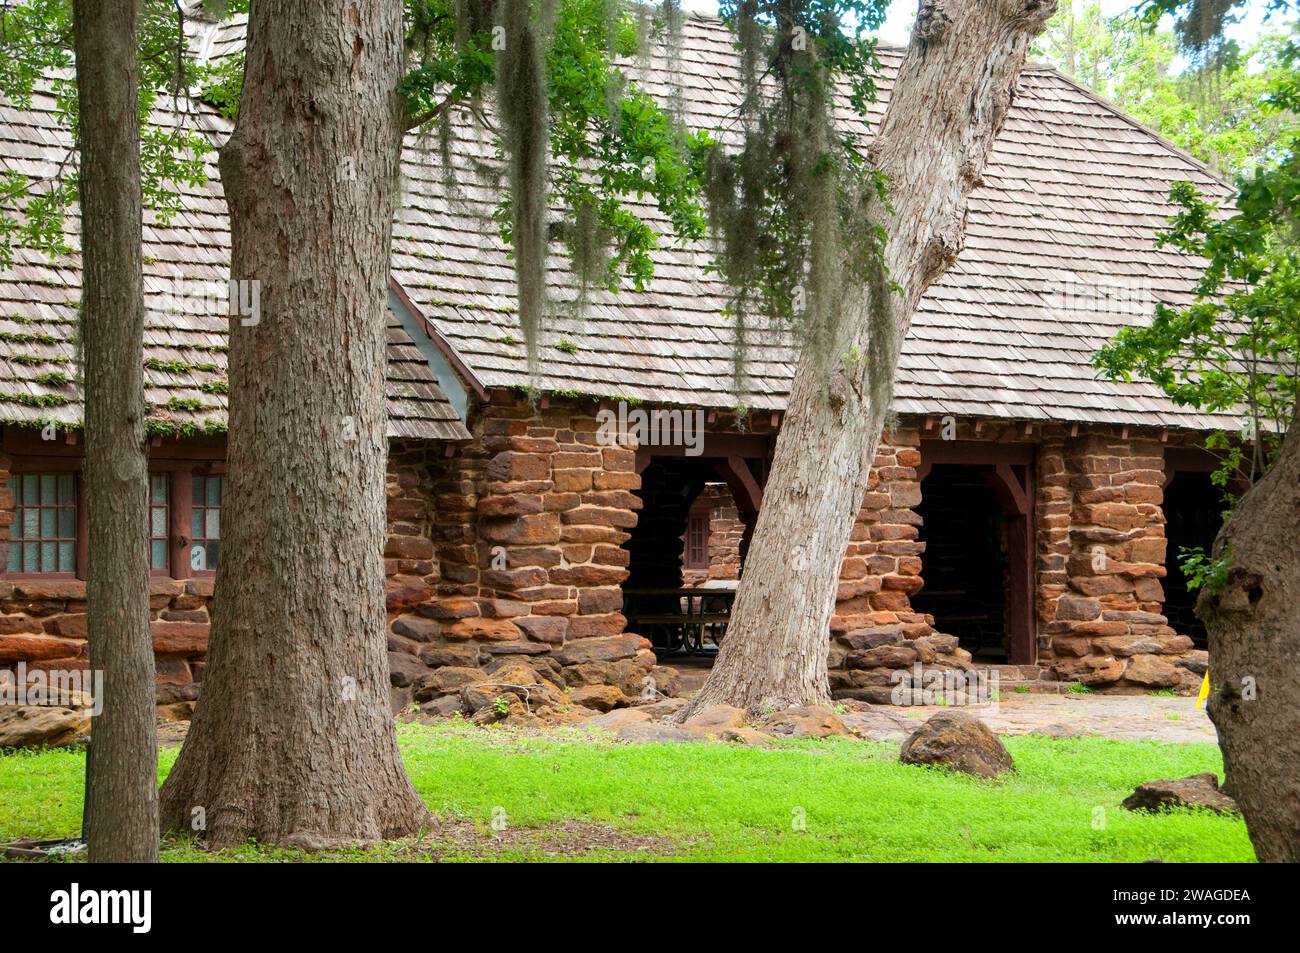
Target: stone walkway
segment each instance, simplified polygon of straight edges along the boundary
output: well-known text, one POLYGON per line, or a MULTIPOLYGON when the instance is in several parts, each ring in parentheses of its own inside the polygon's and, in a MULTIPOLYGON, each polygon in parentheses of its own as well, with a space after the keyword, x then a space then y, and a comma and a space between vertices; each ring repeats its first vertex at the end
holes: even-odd
MULTIPOLYGON (((1217 742, 1217 734, 1204 709, 1195 708, 1195 698, 1149 696, 1012 694, 996 704, 961 709, 979 717, 999 735, 1041 734, 1057 737, 1098 736, 1126 740, 1151 740, 1176 743, 1217 742)), ((939 706, 874 706, 867 712, 841 715, 845 725, 874 740, 900 740, 931 715, 951 709, 939 706)))

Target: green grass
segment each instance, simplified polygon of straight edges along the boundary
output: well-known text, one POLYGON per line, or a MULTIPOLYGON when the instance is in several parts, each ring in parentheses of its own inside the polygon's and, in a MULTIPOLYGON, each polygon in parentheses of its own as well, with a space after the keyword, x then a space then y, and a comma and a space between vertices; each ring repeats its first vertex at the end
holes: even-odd
MULTIPOLYGON (((1018 768, 1016 775, 994 783, 897 763, 897 746, 845 739, 788 742, 767 750, 706 744, 630 746, 558 732, 546 736, 452 725, 399 727, 399 738, 412 781, 436 815, 461 833, 440 844, 437 832, 420 845, 390 844, 368 852, 345 851, 314 858, 252 846, 214 856, 187 842, 170 840, 165 855, 170 860, 429 859, 432 851, 443 859, 544 859, 567 855, 590 859, 653 858, 702 860, 1055 861, 1250 861, 1254 856, 1241 820, 1188 811, 1157 816, 1129 813, 1118 804, 1141 781, 1223 770, 1215 745, 1024 737, 1005 739, 1018 768), (503 809, 511 835, 496 841, 489 823, 495 809, 503 809), (802 813, 805 830, 793 823, 802 813)), ((74 835, 79 827, 84 756, 80 752, 52 751, 0 755, 0 840, 74 835)), ((160 758, 165 773, 177 754, 171 749, 160 758)))

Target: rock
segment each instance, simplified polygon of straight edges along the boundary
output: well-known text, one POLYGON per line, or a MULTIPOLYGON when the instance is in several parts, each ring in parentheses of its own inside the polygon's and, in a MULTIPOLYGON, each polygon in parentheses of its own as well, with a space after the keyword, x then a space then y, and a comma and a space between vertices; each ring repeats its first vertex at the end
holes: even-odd
POLYGON ((703 740, 699 734, 680 727, 658 723, 643 722, 643 723, 626 725, 616 732, 616 737, 622 741, 638 743, 671 743, 698 742, 703 740))
POLYGON ((431 668, 438 668, 444 666, 469 667, 477 667, 480 656, 480 650, 477 645, 469 644, 457 645, 426 645, 421 648, 418 654, 421 661, 431 668))
POLYGON ((726 705, 714 705, 696 712, 682 723, 682 727, 706 734, 718 734, 729 729, 734 730, 743 728, 747 717, 744 709, 726 705))
POLYGON ((584 729, 598 729, 616 732, 628 726, 648 722, 651 717, 645 709, 633 708, 624 708, 590 718, 584 722, 584 729))
POLYGON ((460 697, 456 695, 446 695, 421 705, 419 710, 421 714, 429 717, 444 718, 450 717, 463 710, 463 703, 460 697))
POLYGON ((866 650, 888 645, 900 643, 904 640, 904 634, 900 626, 895 625, 850 631, 840 636, 840 641, 853 650, 866 650))
POLYGON ((764 719, 762 723, 762 729, 770 733, 796 737, 814 737, 819 738, 848 734, 848 729, 835 713, 829 709, 813 706, 796 706, 774 714, 764 719))
POLYGON ((569 705, 555 706, 545 705, 536 710, 537 715, 545 725, 554 727, 586 722, 590 716, 590 709, 569 705))
POLYGON ((1223 814, 1240 813, 1235 801, 1222 790, 1214 773, 1203 773, 1176 780, 1155 780, 1139 785, 1132 794, 1121 803, 1128 810, 1155 812, 1175 808, 1201 808, 1223 814))
POLYGON ((634 657, 641 646, 642 638, 634 635, 586 638, 568 642, 560 649, 554 653, 557 661, 566 666, 597 662, 610 662, 634 657))
POLYGON ((196 701, 199 695, 200 685, 196 683, 179 684, 163 683, 155 686, 155 703, 160 706, 174 704, 179 702, 196 701))
POLYGON ((499 724, 508 727, 540 727, 544 724, 538 716, 528 711, 523 702, 513 695, 503 693, 499 697, 506 700, 502 706, 495 703, 483 705, 473 715, 470 720, 474 724, 484 726, 499 724))
POLYGON ((1102 615, 1101 603, 1097 600, 1073 593, 1065 593, 1057 600, 1055 617, 1057 621, 1089 621, 1097 619, 1102 615))
POLYGON ((80 709, 46 706, 2 706, 0 710, 0 748, 53 747, 63 747, 75 744, 85 739, 89 732, 90 720, 89 714, 80 709))
POLYGON ((900 762, 907 764, 944 766, 976 777, 992 778, 1015 769, 1010 755, 995 734, 977 718, 964 712, 953 711, 937 713, 929 719, 906 740, 900 754, 900 762))
POLYGON ((157 718, 162 721, 170 723, 179 722, 187 722, 191 720, 196 703, 192 701, 184 701, 171 704, 158 706, 156 710, 157 718))
POLYGON ((1078 681, 1086 686, 1099 685, 1115 683, 1125 673, 1125 664, 1122 659, 1117 659, 1110 656, 1091 656, 1081 660, 1082 666, 1077 676, 1078 681))
POLYGON ((1136 684, 1153 687, 1169 687, 1178 683, 1178 676, 1173 664, 1168 660, 1152 654, 1137 654, 1132 657, 1124 674, 1125 679, 1136 684))
POLYGON ((1208 650, 1195 650, 1174 662, 1175 667, 1185 669, 1197 675, 1203 676, 1208 669, 1208 650))
POLYGON ((671 697, 662 699, 652 704, 638 706, 637 710, 646 713, 650 718, 663 719, 681 710, 689 702, 684 698, 671 697))
POLYGON ((716 736, 721 740, 728 743, 741 745, 749 747, 764 747, 771 744, 771 738, 756 729, 744 727, 730 727, 723 730, 716 736))
POLYGON ((402 652, 393 652, 389 651, 388 656, 390 671, 390 685, 398 687, 409 687, 420 677, 429 673, 428 667, 416 657, 402 652))
POLYGON ((919 654, 915 649, 900 645, 883 645, 875 648, 850 652, 845 662, 850 669, 869 669, 873 668, 908 669, 919 659, 919 654))
POLYGON ((628 706, 628 700, 619 688, 609 685, 589 685, 573 689, 569 698, 573 704, 603 712, 608 712, 614 709, 628 706))
POLYGON ((875 707, 867 707, 866 711, 850 711, 839 716, 841 721, 852 734, 861 738, 874 741, 902 741, 912 731, 914 723, 886 709, 875 707))
POLYGON ((414 698, 418 701, 424 701, 437 696, 452 693, 483 678, 483 673, 477 668, 446 666, 417 678, 412 684, 414 698))

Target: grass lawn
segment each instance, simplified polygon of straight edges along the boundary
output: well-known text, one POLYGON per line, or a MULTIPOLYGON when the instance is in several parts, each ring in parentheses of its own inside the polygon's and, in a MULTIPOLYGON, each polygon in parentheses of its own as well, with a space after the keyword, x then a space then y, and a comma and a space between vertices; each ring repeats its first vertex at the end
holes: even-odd
MULTIPOLYGON (((1144 861, 1251 861, 1254 856, 1242 821, 1195 811, 1153 816, 1127 812, 1118 805, 1139 782, 1223 769, 1216 745, 1025 737, 1004 739, 1018 767, 1016 776, 994 783, 897 763, 897 746, 844 739, 787 742, 767 750, 713 744, 624 745, 559 731, 544 736, 449 724, 399 727, 399 738, 411 780, 442 823, 419 841, 313 856, 249 846, 215 856, 184 840, 168 840, 164 858, 171 860, 281 860, 666 859, 780 861, 1144 861)), ((71 836, 79 830, 84 754, 77 750, 0 755, 0 841, 71 836)), ((177 751, 162 752, 161 771, 169 769, 177 751)))

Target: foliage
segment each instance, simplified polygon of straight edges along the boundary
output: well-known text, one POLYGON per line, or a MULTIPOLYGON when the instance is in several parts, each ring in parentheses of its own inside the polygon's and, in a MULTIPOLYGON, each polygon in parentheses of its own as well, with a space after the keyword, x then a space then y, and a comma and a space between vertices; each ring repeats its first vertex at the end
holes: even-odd
MULTIPOLYGON (((1254 855, 1241 819, 1190 811, 1154 815, 1125 811, 1118 805, 1138 784, 1152 779, 1222 771, 1222 758, 1214 744, 1165 744, 1086 738, 1007 737, 1005 741, 1018 772, 995 783, 898 763, 897 746, 845 739, 785 741, 765 750, 717 744, 627 745, 558 730, 544 735, 450 723, 431 726, 400 725, 397 734, 411 782, 443 823, 422 842, 391 842, 369 851, 305 853, 251 845, 214 855, 184 840, 165 844, 165 861, 252 861, 558 859, 575 856, 578 845, 545 842, 547 831, 579 833, 585 824, 603 835, 590 859, 674 859, 708 861, 1148 861, 1251 861, 1254 855), (495 808, 504 808, 510 834, 500 840, 487 825, 495 808), (451 829, 469 822, 479 829, 470 843, 449 841, 451 829), (618 848, 619 838, 646 839, 642 850, 618 848), (793 809, 805 809, 806 830, 792 825, 793 809), (1105 827, 1095 825, 1097 807, 1105 808, 1105 827)), ((84 752, 56 750, 0 756, 0 839, 70 836, 79 830, 84 752)), ((160 774, 167 774, 177 749, 160 752, 160 774)))
POLYGON ((861 143, 835 116, 837 92, 847 88, 850 107, 862 118, 875 95, 871 72, 879 67, 871 34, 882 23, 888 4, 879 0, 722 0, 720 11, 737 36, 743 98, 738 110, 739 148, 712 143, 706 153, 705 186, 718 270, 733 291, 731 309, 737 322, 736 391, 742 393, 748 314, 753 311, 794 324, 804 347, 823 361, 844 356, 830 353, 851 302, 861 302, 871 287, 874 305, 883 307, 887 295, 881 254, 885 238, 883 223, 871 221, 865 211, 868 198, 885 195, 885 184, 872 166, 861 143))
POLYGON ((1282 138, 1298 124, 1295 115, 1289 110, 1260 110, 1260 103, 1290 75, 1285 60, 1288 41, 1284 31, 1267 32, 1246 49, 1229 40, 1221 56, 1210 62, 1181 69, 1178 35, 1169 27, 1127 15, 1106 18, 1097 0, 1064 4, 1036 43, 1033 56, 1052 64, 1225 175, 1244 174, 1276 155, 1282 138))

